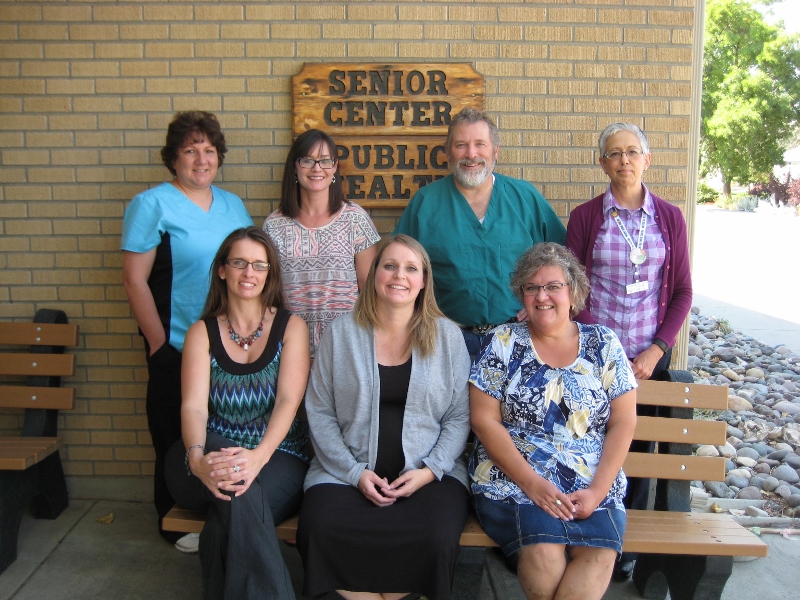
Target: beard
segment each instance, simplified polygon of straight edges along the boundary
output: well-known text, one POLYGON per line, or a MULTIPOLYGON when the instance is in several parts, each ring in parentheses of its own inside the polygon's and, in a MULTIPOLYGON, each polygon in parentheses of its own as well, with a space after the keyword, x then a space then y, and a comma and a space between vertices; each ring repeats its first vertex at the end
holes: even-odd
POLYGON ((462 159, 455 163, 451 164, 451 172, 454 178, 460 185, 466 188, 474 188, 479 186, 485 182, 488 177, 493 173, 494 161, 490 163, 480 157, 478 159, 462 159), (478 164, 483 164, 483 168, 477 171, 469 170, 464 170, 462 167, 466 165, 475 165, 478 164))

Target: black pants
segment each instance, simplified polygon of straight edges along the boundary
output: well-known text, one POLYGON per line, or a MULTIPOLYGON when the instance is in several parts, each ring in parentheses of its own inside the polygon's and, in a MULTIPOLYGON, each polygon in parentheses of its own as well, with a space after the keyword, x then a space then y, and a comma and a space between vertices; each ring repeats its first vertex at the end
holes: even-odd
POLYGON ((169 344, 165 344, 153 355, 147 357, 149 379, 147 386, 146 407, 148 426, 155 452, 154 485, 154 504, 157 512, 159 533, 172 544, 185 534, 177 532, 164 531, 162 527, 162 519, 173 506, 175 502, 167 487, 164 468, 166 455, 175 442, 181 439, 181 422, 180 418, 181 400, 181 364, 182 354, 169 344))
MULTIPOLYGON (((626 494, 623 501, 625 507, 636 510, 644 510, 648 507, 651 484, 651 478, 628 478, 626 494)), ((671 359, 672 350, 670 349, 657 363, 649 380, 660 380, 667 369, 668 370, 671 359)), ((629 448, 630 452, 652 453, 654 449, 654 441, 633 440, 629 448)), ((637 404, 636 411, 638 416, 656 416, 658 407, 637 404)), ((636 559, 637 553, 622 552, 621 561, 630 561, 636 559)))
MULTIPOLYGON (((306 463, 298 457, 279 450, 275 452, 245 493, 228 501, 217 499, 196 476, 187 474, 184 463, 185 451, 181 440, 168 452, 166 470, 171 492, 182 506, 195 510, 209 509, 207 520, 200 537, 200 557, 202 566, 204 595, 205 600, 253 600, 260 599, 291 600, 295 598, 290 575, 281 555, 280 545, 275 533, 275 526, 298 511, 302 500, 302 489, 307 467, 306 463)), ((206 439, 206 450, 213 451, 225 447, 232 447, 237 445, 220 435, 209 433, 206 439)))

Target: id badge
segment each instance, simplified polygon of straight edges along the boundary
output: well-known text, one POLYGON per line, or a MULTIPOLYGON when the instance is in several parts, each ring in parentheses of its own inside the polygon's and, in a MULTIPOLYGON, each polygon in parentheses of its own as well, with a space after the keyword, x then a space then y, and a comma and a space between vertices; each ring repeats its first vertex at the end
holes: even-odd
POLYGON ((641 281, 626 285, 626 293, 631 294, 647 290, 649 286, 648 281, 644 280, 646 281, 641 281))

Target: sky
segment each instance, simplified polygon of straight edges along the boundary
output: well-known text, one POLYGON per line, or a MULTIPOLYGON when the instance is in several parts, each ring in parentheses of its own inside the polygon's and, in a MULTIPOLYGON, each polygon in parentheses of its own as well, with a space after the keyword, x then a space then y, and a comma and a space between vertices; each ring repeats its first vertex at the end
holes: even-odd
POLYGON ((767 22, 774 23, 781 19, 783 20, 785 28, 788 32, 800 33, 800 3, 798 0, 784 0, 769 7, 763 7, 762 12, 765 13, 767 22), (774 16, 767 15, 766 13, 771 10, 774 16))

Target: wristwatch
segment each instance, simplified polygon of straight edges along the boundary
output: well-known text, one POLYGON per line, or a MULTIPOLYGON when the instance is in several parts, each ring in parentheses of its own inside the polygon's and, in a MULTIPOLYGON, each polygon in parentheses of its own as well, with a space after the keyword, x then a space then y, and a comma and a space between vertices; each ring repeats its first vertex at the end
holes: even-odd
POLYGON ((670 349, 668 345, 660 339, 655 337, 652 343, 657 346, 666 354, 669 350, 670 349))

